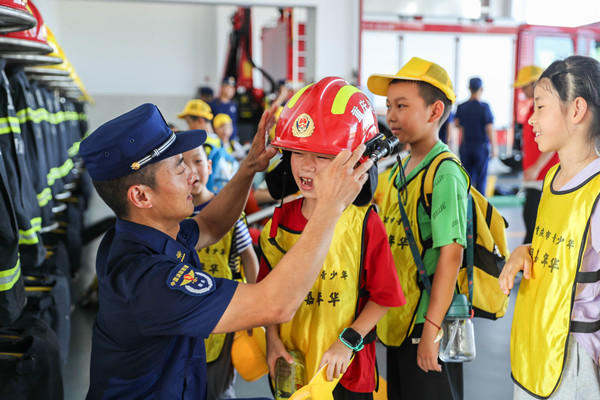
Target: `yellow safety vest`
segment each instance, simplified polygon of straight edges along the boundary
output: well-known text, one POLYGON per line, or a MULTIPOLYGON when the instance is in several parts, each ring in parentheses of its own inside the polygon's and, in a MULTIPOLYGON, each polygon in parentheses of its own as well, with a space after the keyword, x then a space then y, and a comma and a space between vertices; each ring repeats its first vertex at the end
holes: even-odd
MULTIPOLYGON (((324 264, 318 277, 291 321, 280 325, 280 337, 287 350, 299 350, 305 355, 306 375, 308 379, 316 374, 323 354, 337 339, 342 330, 354 323, 359 295, 359 278, 362 260, 362 246, 368 213, 372 206, 357 207, 351 204, 342 214, 336 225, 332 242, 324 264)), ((265 258, 271 268, 275 268, 283 256, 297 242, 301 232, 295 232, 287 228, 283 219, 277 228, 275 237, 269 239, 272 221, 270 220, 261 233, 260 244, 265 258)))
MULTIPOLYGON (((397 168, 390 180, 382 197, 381 208, 381 213, 398 274, 399 279, 406 301, 404 306, 390 308, 377 325, 377 334, 380 340, 387 346, 400 346, 413 329, 417 308, 422 292, 417 283, 417 277, 418 271, 402 224, 401 215, 398 204, 398 190, 394 183, 399 172, 397 168)), ((415 238, 422 238, 417 221, 417 209, 419 197, 421 196, 423 175, 428 168, 424 168, 408 182, 406 190, 408 200, 405 209, 415 238)), ((416 240, 416 244, 420 254, 424 256, 422 240, 416 240)))
POLYGON ((571 313, 575 296, 581 262, 586 247, 590 226, 590 220, 594 206, 600 197, 600 173, 597 173, 583 184, 571 190, 559 192, 552 191, 552 184, 559 166, 556 165, 547 173, 538 212, 531 250, 533 263, 531 279, 522 279, 516 301, 511 334, 511 364, 513 380, 525 390, 539 397, 544 398, 550 397, 559 386, 566 358, 566 353, 571 327, 571 313))
MULTIPOLYGON (((198 256, 200 260, 202 270, 214 277, 218 278, 233 279, 233 273, 230 267, 230 255, 232 244, 234 238, 235 229, 231 229, 220 241, 210 246, 204 248, 198 251, 198 256)), ((226 334, 211 334, 205 341, 207 362, 214 362, 219 356, 223 348, 226 334)), ((238 256, 236 261, 238 266, 240 257, 238 256)))

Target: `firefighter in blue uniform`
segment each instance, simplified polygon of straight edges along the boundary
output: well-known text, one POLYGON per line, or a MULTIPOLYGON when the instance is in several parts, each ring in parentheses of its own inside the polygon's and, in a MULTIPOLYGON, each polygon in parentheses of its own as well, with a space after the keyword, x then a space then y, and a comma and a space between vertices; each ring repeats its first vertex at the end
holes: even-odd
POLYGON ((213 99, 209 104, 211 108, 213 115, 222 114, 228 114, 232 120, 233 128, 233 132, 230 139, 236 139, 238 135, 238 105, 234 98, 236 94, 236 81, 234 77, 230 76, 225 78, 222 82, 218 97, 213 99))
POLYGON ((211 277, 201 270, 196 250, 218 241, 236 222, 245 204, 255 172, 264 170, 276 151, 265 147, 265 124, 274 120, 270 111, 265 112, 248 155, 229 184, 196 217, 188 218, 193 209, 191 190, 195 177, 183 161, 182 153, 203 144, 207 133, 199 130, 173 134, 155 105, 145 104, 106 123, 81 142, 80 151, 98 193, 117 215, 117 222, 106 234, 99 248, 96 265, 99 287, 99 309, 93 332, 89 399, 172 399, 206 399, 206 366, 204 340, 211 333, 222 333, 283 322, 291 318, 315 280, 327 253, 335 225, 344 208, 354 200, 367 178, 366 171, 373 165, 370 160, 356 166, 364 149, 362 145, 353 153, 344 151, 315 180, 318 196, 315 212, 319 217, 310 220, 297 244, 284 256, 277 269, 259 284, 246 284, 211 277))
POLYGON ((483 90, 482 81, 478 76, 470 79, 469 84, 469 88, 471 95, 469 100, 459 105, 456 112, 454 122, 460 132, 461 140, 459 151, 461 161, 471 178, 472 185, 484 195, 486 192, 488 164, 491 157, 497 157, 498 153, 496 141, 496 133, 493 126, 494 118, 488 103, 481 101, 483 90))

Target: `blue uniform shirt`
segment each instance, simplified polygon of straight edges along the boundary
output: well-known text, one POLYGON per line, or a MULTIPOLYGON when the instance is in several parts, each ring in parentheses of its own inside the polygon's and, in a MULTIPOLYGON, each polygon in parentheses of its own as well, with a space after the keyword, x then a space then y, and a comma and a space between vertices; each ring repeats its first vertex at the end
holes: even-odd
POLYGON ((97 267, 100 305, 93 332, 89 399, 206 399, 206 361, 204 341, 215 327, 231 300, 237 286, 235 281, 213 278, 202 272, 194 246, 200 234, 195 220, 187 219, 180 223, 180 231, 176 240, 150 227, 118 219, 116 225, 106 233, 98 250, 97 267))
POLYGON ((487 103, 476 100, 471 100, 461 104, 457 107, 457 111, 455 117, 463 128, 463 139, 462 146, 473 147, 477 147, 483 143, 489 143, 489 139, 486 132, 485 127, 488 124, 493 123, 493 116, 490 108, 487 103))

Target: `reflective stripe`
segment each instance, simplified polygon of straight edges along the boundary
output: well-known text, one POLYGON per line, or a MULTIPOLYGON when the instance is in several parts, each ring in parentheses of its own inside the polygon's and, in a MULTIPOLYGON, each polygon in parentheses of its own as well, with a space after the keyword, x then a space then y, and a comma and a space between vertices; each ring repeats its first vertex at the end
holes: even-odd
POLYGON ((51 124, 57 125, 65 121, 65 117, 64 112, 60 111, 57 111, 59 112, 49 114, 51 124))
POLYGON ((52 187, 54 184, 56 180, 56 174, 57 176, 56 168, 50 168, 50 169, 47 175, 47 182, 48 186, 52 187))
POLYGON ((40 229, 38 228, 32 228, 27 230, 23 230, 19 229, 19 244, 30 245, 36 244, 40 241, 36 232, 40 229))
POLYGON ((59 167, 58 171, 59 175, 58 178, 62 178, 66 176, 70 173, 74 166, 72 159, 69 158, 61 167, 59 167))
POLYGON ((43 108, 40 108, 36 110, 35 109, 35 113, 34 120, 37 121, 41 122, 42 121, 46 121, 51 123, 50 118, 51 120, 49 111, 43 108))
POLYGON ((304 92, 305 91, 314 84, 315 83, 313 83, 301 89, 286 103, 286 107, 291 108, 293 108, 295 104, 304 92))
POLYGON ((37 232, 38 231, 41 229, 42 222, 42 218, 40 217, 35 217, 30 220, 30 223, 32 227, 33 230, 34 228, 37 232))
POLYGON ((48 187, 44 189, 38 195, 37 193, 37 198, 39 206, 42 207, 46 206, 52 198, 52 196, 51 189, 48 187))
POLYGON ((34 111, 31 107, 27 107, 18 111, 16 114, 20 124, 24 124, 28 121, 35 123, 39 123, 44 120, 43 109, 41 114, 39 109, 34 111))
POLYGON ((341 88, 336 95, 332 105, 331 112, 333 114, 342 114, 344 113, 349 100, 353 94, 361 91, 355 87, 350 85, 346 85, 341 88))
POLYGON ((80 141, 78 141, 74 143, 73 144, 68 150, 68 154, 70 157, 74 157, 79 153, 80 141))
POLYGON ((48 181, 48 185, 51 186, 57 181, 55 180, 59 180, 64 176, 62 175, 61 174, 61 167, 52 167, 49 172, 47 177, 48 181))
POLYGON ((5 134, 13 132, 16 133, 21 133, 19 121, 20 120, 16 117, 12 117, 8 117, 0 118, 0 134, 5 134))
POLYGON ((20 276, 21 272, 20 265, 20 261, 21 260, 17 259, 17 264, 12 268, 4 271, 0 271, 0 291, 7 291, 11 289, 18 280, 20 276))
POLYGON ((79 115, 77 112, 73 111, 66 111, 64 112, 65 120, 72 121, 78 121, 79 119, 79 115))

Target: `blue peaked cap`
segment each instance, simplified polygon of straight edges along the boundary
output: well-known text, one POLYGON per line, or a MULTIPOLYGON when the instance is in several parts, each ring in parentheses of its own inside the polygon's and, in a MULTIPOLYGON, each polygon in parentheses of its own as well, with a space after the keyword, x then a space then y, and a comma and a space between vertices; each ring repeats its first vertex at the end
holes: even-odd
POLYGON ((477 77, 473 77, 475 78, 471 78, 469 82, 469 89, 474 90, 479 90, 482 86, 482 80, 479 78, 477 77))
POLYGON ((79 149, 88 171, 92 179, 98 181, 105 181, 120 178, 130 174, 147 165, 193 149, 203 144, 206 139, 206 132, 202 130, 193 130, 175 134, 171 130, 157 107, 153 104, 146 103, 102 125, 82 141, 79 149))

